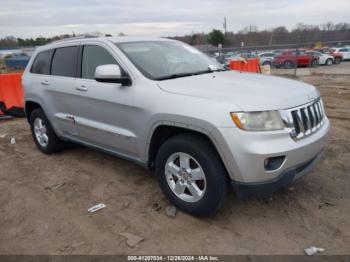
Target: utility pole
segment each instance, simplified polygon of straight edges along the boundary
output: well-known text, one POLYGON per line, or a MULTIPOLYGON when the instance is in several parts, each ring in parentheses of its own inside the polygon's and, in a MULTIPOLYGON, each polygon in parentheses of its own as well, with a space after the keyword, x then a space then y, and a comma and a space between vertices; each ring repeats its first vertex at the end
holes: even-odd
POLYGON ((226 17, 224 17, 224 22, 223 24, 224 34, 226 38, 227 29, 227 26, 226 17))

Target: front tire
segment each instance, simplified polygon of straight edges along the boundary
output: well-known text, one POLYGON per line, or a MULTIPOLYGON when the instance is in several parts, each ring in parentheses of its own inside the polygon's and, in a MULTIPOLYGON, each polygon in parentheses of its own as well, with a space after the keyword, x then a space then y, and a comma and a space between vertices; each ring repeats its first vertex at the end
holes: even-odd
POLYGON ((186 134, 173 137, 166 141, 160 148, 157 154, 155 166, 158 179, 161 188, 170 202, 180 209, 195 216, 209 216, 215 213, 223 203, 226 197, 227 189, 227 178, 226 171, 217 153, 210 143, 201 137, 186 134))
POLYGON ((333 60, 329 58, 330 59, 327 59, 325 64, 328 66, 332 65, 333 64, 333 60))
POLYGON ((42 109, 38 108, 31 113, 30 118, 30 123, 32 135, 35 143, 40 151, 46 154, 51 154, 56 153, 62 150, 64 146, 64 142, 59 139, 55 133, 50 123, 47 118, 42 109))

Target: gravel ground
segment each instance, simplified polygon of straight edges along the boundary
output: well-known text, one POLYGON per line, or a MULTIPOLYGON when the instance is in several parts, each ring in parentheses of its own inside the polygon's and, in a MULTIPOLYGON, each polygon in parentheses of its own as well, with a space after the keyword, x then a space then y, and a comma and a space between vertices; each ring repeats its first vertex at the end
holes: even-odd
POLYGON ((324 254, 350 254, 350 152, 350 116, 350 76, 317 76, 313 75, 301 79, 317 86, 323 95, 327 112, 332 124, 331 137, 325 151, 324 160, 308 175, 295 182, 292 186, 264 199, 251 199, 241 203, 232 192, 225 205, 215 217, 203 219, 192 217, 179 211, 175 218, 168 217, 165 210, 169 205, 160 190, 153 174, 130 162, 89 149, 78 146, 56 155, 46 156, 39 152, 33 143, 27 122, 23 119, 18 119, 0 122, 0 254, 204 254, 303 254, 303 248, 313 245, 325 248, 324 254), (133 248, 128 246, 125 237, 120 233, 131 233, 144 239, 133 248), (86 210, 93 205, 102 202, 108 207, 91 214, 86 210), (13 136, 16 140, 16 144, 9 143, 13 136))

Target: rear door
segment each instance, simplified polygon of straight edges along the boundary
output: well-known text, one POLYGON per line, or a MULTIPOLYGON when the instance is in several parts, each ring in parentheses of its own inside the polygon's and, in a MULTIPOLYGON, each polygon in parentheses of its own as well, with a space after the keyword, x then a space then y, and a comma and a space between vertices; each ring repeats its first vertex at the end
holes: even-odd
MULTIPOLYGON (((95 70, 98 65, 115 64, 120 65, 109 46, 99 43, 94 44, 87 44, 82 46, 81 54, 80 79, 77 80, 76 87, 80 92, 79 101, 76 102, 79 104, 79 113, 76 119, 77 126, 80 138, 86 143, 101 147, 105 149, 130 156, 136 155, 136 136, 133 129, 134 124, 133 116, 136 112, 133 106, 133 90, 134 86, 130 85, 125 86, 115 83, 103 83, 95 81, 95 70)), ((126 71, 121 67, 125 75, 126 71)))
POLYGON ((52 109, 55 120, 55 124, 62 135, 72 137, 77 136, 77 131, 74 122, 75 122, 74 118, 78 111, 77 96, 79 93, 75 88, 77 69, 77 64, 78 46, 75 45, 57 48, 55 49, 52 60, 51 67, 51 77, 43 84, 48 86, 47 91, 48 103, 52 109))

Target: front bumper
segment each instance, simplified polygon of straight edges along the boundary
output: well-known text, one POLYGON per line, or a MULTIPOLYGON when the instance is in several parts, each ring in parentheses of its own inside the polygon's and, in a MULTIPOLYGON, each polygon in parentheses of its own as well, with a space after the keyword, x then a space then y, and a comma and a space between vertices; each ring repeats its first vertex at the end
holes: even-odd
POLYGON ((277 180, 290 170, 295 169, 316 157, 324 148, 326 144, 330 128, 329 120, 325 116, 323 125, 316 132, 309 136, 296 141, 292 139, 289 133, 285 130, 265 132, 249 132, 243 131, 237 128, 220 128, 213 131, 212 134, 215 138, 218 150, 232 181, 237 184, 252 184, 269 183, 277 180), (284 161, 278 168, 271 170, 266 170, 265 163, 266 158, 285 156, 284 161))
POLYGON ((257 183, 243 183, 232 181, 230 181, 239 199, 245 199, 251 197, 260 197, 264 196, 269 195, 275 192, 279 189, 288 185, 295 181, 295 180, 308 173, 320 160, 323 154, 323 151, 319 152, 314 158, 302 164, 288 169, 283 171, 279 176, 274 179, 267 182, 257 183))

